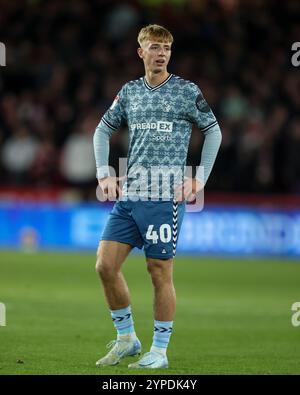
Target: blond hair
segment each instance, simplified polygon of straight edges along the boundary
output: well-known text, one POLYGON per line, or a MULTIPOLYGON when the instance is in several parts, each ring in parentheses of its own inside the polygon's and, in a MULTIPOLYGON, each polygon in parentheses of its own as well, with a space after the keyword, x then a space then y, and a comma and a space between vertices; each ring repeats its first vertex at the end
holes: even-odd
POLYGON ((148 40, 154 40, 160 42, 174 43, 173 42, 173 37, 171 33, 165 28, 162 26, 156 24, 152 24, 144 27, 139 32, 137 40, 141 47, 143 43, 148 40))

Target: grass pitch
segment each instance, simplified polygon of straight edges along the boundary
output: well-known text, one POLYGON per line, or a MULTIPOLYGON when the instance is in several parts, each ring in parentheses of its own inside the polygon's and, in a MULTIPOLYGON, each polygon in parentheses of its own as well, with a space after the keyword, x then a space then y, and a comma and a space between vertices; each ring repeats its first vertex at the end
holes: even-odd
MULTIPOLYGON (((151 370, 131 371, 126 366, 137 358, 126 358, 116 367, 96 368, 95 361, 106 353, 105 345, 116 336, 94 268, 95 255, 79 254, 41 253, 32 254, 0 252, 0 301, 5 303, 7 312, 7 327, 0 327, 0 374, 178 374, 300 374, 300 326, 292 327, 291 320, 293 303, 300 300, 300 264, 294 261, 274 260, 225 259, 177 257, 175 264, 175 282, 177 293, 177 308, 173 333, 168 352, 170 368, 166 370, 151 370)), ((136 331, 143 345, 143 351, 148 351, 152 340, 153 319, 152 314, 152 287, 142 256, 131 256, 123 267, 131 292, 136 331)))

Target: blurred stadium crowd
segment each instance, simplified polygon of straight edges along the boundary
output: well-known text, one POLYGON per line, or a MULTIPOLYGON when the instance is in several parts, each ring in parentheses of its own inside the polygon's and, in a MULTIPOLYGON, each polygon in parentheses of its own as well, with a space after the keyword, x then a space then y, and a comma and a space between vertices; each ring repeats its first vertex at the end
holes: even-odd
MULTIPOLYGON (((5 43, 7 50, 7 66, 0 68, 0 173, 2 185, 39 185, 72 186, 83 188, 96 188, 95 166, 92 142, 93 133, 102 115, 124 83, 143 75, 143 66, 136 53, 137 44, 136 37, 140 28, 147 23, 159 23, 170 29, 175 39, 169 71, 199 84, 207 100, 213 109, 219 121, 223 135, 222 145, 213 175, 206 186, 211 190, 219 191, 300 193, 300 69, 291 65, 291 44, 300 40, 300 4, 298 0, 274 1, 226 0, 216 1, 193 0, 153 1, 75 0, 71 2, 33 0, 29 1, 9 0, 1 2, 0 19, 0 41, 5 43)), ((118 168, 118 158, 127 155, 127 131, 123 130, 114 134, 111 140, 110 164, 118 168)), ((187 164, 198 165, 202 135, 195 130, 192 136, 187 164)))

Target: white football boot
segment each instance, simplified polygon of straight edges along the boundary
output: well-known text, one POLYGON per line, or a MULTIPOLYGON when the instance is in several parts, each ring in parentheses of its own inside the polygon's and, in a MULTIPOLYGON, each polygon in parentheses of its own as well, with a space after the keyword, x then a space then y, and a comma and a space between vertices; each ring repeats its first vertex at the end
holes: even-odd
POLYGON ((163 355, 152 351, 145 354, 141 357, 141 359, 134 363, 128 365, 129 368, 147 368, 151 369, 162 368, 168 368, 168 360, 166 355, 163 355))
POLYGON ((141 345, 140 341, 136 338, 137 339, 131 341, 119 340, 114 340, 108 343, 106 347, 112 349, 104 357, 100 359, 96 362, 96 366, 107 366, 119 364, 120 360, 128 356, 133 356, 141 354, 141 345))

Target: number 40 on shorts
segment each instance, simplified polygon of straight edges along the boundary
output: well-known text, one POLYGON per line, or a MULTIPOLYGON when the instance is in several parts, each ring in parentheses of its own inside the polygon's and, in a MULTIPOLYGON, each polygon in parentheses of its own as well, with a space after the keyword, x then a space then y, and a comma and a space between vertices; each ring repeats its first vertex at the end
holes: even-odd
POLYGON ((172 235, 171 226, 168 224, 163 224, 159 227, 159 231, 153 229, 154 225, 152 224, 150 225, 149 225, 147 230, 146 237, 147 240, 152 240, 152 244, 157 244, 159 239, 160 239, 161 242, 165 243, 169 243, 171 239, 172 235))

